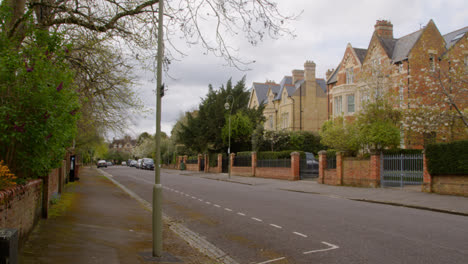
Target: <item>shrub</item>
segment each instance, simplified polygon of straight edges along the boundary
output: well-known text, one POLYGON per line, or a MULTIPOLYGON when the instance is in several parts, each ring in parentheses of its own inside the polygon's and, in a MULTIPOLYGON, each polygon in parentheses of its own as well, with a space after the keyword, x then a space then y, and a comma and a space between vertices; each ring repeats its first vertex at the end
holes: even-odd
POLYGON ((463 141, 458 141, 450 143, 446 143, 428 144, 425 150, 427 165, 429 172, 433 175, 468 175, 468 139, 463 141))
POLYGON ((7 165, 4 165, 3 159, 1 162, 0 160, 0 190, 2 190, 8 187, 16 185, 15 179, 16 179, 15 175, 12 173, 10 171, 7 165))

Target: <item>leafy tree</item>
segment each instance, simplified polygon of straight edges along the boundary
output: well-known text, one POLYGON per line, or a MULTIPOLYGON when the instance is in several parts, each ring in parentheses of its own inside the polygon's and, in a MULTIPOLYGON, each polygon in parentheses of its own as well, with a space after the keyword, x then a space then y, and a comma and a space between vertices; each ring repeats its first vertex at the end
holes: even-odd
POLYGON ((24 30, 26 42, 21 47, 10 41, 6 29, 5 19, 10 13, 1 8, 0 13, 0 144, 0 159, 4 160, 13 173, 20 177, 35 177, 45 175, 53 168, 58 166, 65 154, 65 147, 71 145, 72 141, 76 134, 76 123, 79 117, 78 111, 80 107, 78 97, 73 85, 73 74, 66 60, 66 46, 60 34, 52 33, 43 30, 30 28, 24 30))
POLYGON ((336 150, 345 151, 351 153, 355 153, 360 149, 358 130, 356 124, 352 122, 346 120, 342 117, 338 117, 332 120, 329 120, 324 123, 320 132, 321 139, 321 143, 331 148, 336 150))
MULTIPOLYGON (((227 81, 226 86, 221 86, 219 90, 215 90, 209 84, 209 92, 199 105, 199 110, 191 113, 187 113, 184 119, 185 123, 180 122, 180 130, 175 137, 178 143, 184 144, 193 151, 198 153, 207 152, 227 152, 227 141, 223 141, 223 129, 226 125, 227 120, 227 115, 232 112, 233 118, 237 113, 242 112, 242 117, 239 117, 244 121, 248 120, 252 125, 263 121, 262 109, 248 109, 248 102, 250 93, 246 91, 245 84, 245 76, 233 88, 231 79, 227 81), (232 109, 226 110, 224 106, 230 94, 234 100, 227 103, 232 104, 232 109)), ((234 140, 231 145, 233 149, 241 149, 245 147, 250 150, 250 132, 248 140, 243 137, 242 141, 238 141, 234 140)))
MULTIPOLYGON (((231 141, 231 153, 239 152, 239 151, 251 149, 250 144, 251 146, 251 136, 253 131, 254 126, 250 119, 240 111, 235 115, 231 117, 230 135, 231 141)), ((222 129, 222 136, 224 144, 228 146, 229 138, 229 125, 227 120, 226 123, 222 129)), ((227 115, 226 119, 230 118, 227 115)))

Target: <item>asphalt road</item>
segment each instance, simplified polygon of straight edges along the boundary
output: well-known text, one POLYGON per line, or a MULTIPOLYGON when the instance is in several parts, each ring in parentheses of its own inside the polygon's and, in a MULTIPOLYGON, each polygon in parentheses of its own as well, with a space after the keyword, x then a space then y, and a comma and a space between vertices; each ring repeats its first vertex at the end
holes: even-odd
MULTIPOLYGON (((279 190, 267 184, 254 186, 208 179, 192 175, 182 175, 176 170, 162 170, 161 181, 163 188, 163 209, 165 214, 181 222, 187 227, 218 247, 240 263, 393 263, 468 263, 468 217, 440 213, 415 209, 354 201, 338 198, 279 190)), ((151 202, 154 171, 144 171, 122 166, 114 166, 103 170, 110 174, 118 181, 147 201, 151 202)))

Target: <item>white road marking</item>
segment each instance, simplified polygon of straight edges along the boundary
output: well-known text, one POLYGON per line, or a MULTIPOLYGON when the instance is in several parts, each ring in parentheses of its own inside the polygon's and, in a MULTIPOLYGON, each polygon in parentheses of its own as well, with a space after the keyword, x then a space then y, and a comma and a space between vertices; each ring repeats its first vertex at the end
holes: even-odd
POLYGON ((263 264, 270 263, 284 259, 285 259, 285 257, 281 257, 281 258, 274 259, 258 263, 256 264, 263 264))
POLYGON ((201 199, 197 199, 202 202, 204 201, 201 199))
POLYGON ((198 199, 196 197, 192 196, 190 197, 193 199, 198 199))
POLYGON ((222 206, 215 204, 214 205, 214 206, 219 208, 220 207, 222 206))
POLYGON ((279 229, 282 229, 282 227, 274 224, 269 224, 272 226, 279 229))
POLYGON ((210 204, 212 203, 207 201, 206 204, 210 204))
POLYGON ((329 248, 323 249, 315 250, 304 252, 302 253, 305 254, 309 254, 319 252, 327 251, 337 249, 339 248, 339 246, 329 243, 322 241, 321 243, 326 245, 330 247, 329 248))
POLYGON ((232 211, 232 209, 226 208, 224 209, 227 211, 232 211))
POLYGON ((263 220, 253 217, 250 219, 252 219, 259 222, 263 222, 263 220))
POLYGON ((292 232, 295 234, 301 236, 305 238, 307 238, 307 235, 297 232, 292 232))
POLYGON ((239 212, 237 214, 242 216, 246 216, 244 215, 246 214, 239 212))

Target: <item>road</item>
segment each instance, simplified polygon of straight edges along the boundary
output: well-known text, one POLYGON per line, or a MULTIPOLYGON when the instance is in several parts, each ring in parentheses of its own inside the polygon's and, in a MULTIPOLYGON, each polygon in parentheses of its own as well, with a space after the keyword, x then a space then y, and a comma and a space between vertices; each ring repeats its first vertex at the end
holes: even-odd
MULTIPOLYGON (((173 170, 162 170, 161 181, 163 188, 163 210, 165 214, 181 222, 187 227, 218 247, 240 263, 373 263, 468 263, 468 217, 440 213, 415 209, 354 201, 335 197, 285 191, 275 188, 268 184, 254 186, 203 178, 201 174, 189 175, 173 170)), ((103 169, 119 182, 147 201, 152 202, 152 185, 154 181, 154 171, 145 171, 127 167, 116 166, 103 169)))

